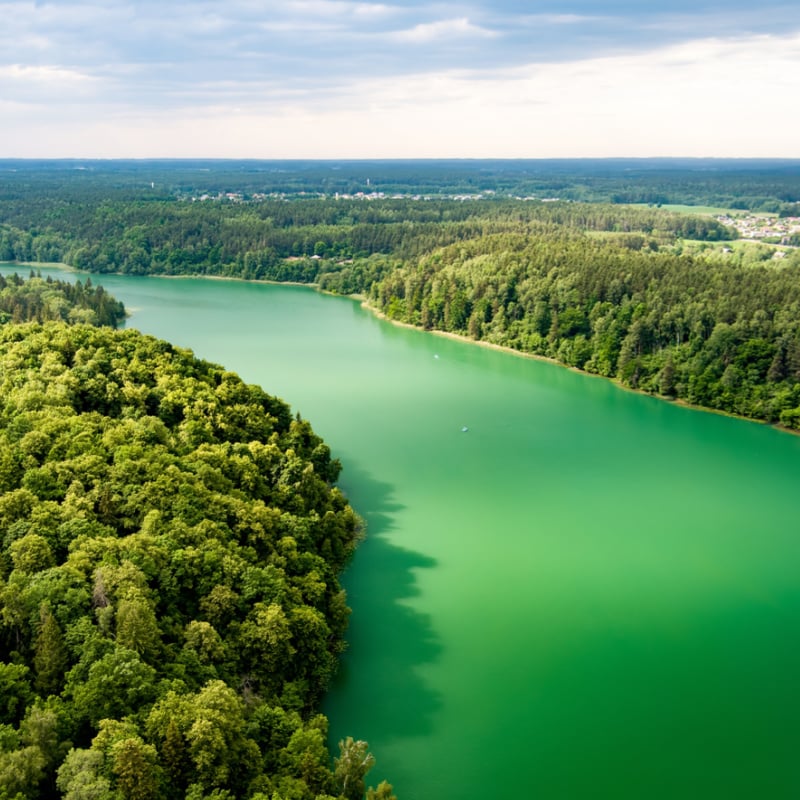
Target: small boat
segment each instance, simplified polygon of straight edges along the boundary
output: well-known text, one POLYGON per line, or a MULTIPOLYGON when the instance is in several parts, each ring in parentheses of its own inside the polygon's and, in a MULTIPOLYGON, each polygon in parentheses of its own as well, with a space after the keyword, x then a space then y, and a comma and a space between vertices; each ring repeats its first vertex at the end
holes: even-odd
POLYGON ((468 427, 467 426, 463 426, 461 430, 462 432, 466 432, 468 431, 468 427))

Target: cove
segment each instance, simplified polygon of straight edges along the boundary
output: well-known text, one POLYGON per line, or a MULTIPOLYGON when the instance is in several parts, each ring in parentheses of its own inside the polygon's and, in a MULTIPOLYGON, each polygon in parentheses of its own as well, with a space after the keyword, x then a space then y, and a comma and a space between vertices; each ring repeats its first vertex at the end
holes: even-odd
POLYGON ((367 536, 345 578, 353 613, 343 668, 326 702, 333 746, 345 734, 368 740, 378 760, 368 782, 389 779, 401 800, 509 797, 571 798, 792 798, 800 795, 800 607, 798 502, 800 439, 764 426, 674 406, 562 368, 391 325, 373 317, 352 300, 323 296, 305 288, 195 279, 142 278, 92 275, 131 310, 129 325, 182 345, 282 397, 313 424, 345 465, 341 486, 368 524, 367 536))

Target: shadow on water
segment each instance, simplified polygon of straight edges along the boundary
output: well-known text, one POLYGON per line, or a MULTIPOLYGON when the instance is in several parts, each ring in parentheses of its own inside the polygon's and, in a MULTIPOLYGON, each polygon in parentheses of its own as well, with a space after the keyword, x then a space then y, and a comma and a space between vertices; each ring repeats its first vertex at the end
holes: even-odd
POLYGON ((348 460, 340 484, 353 506, 366 522, 366 535, 343 579, 352 613, 347 637, 348 647, 324 705, 324 711, 330 717, 332 746, 345 735, 367 739, 374 748, 398 738, 427 735, 433 730, 435 714, 441 706, 441 696, 426 686, 418 668, 435 662, 441 651, 430 617, 407 604, 419 594, 416 574, 418 570, 436 568, 436 560, 397 546, 388 535, 394 528, 394 516, 404 508, 394 500, 392 487, 373 478, 348 460))

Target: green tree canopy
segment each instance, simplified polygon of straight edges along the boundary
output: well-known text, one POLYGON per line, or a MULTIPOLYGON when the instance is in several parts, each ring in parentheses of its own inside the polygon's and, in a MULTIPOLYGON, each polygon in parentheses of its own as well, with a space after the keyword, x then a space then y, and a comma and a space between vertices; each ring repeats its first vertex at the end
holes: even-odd
POLYGON ((0 325, 0 449, 8 463, 0 501, 0 723, 5 724, 0 764, 3 786, 25 797, 118 798, 290 796, 309 800, 332 793, 336 783, 326 745, 327 723, 315 710, 341 651, 347 611, 337 576, 352 553, 360 534, 360 521, 333 483, 341 467, 306 421, 294 417, 284 402, 185 351, 137 332, 62 323, 0 325))

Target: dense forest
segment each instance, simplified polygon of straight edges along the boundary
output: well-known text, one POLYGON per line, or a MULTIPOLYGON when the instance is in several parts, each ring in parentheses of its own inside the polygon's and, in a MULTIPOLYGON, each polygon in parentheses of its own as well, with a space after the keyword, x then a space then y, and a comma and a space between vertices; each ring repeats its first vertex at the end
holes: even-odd
MULTIPOLYGON (((321 439, 280 400, 184 350, 139 333, 78 324, 5 321, 0 327, 0 797, 4 800, 62 797, 72 800, 143 800, 147 799, 360 800, 373 759, 364 742, 346 739, 332 765, 327 746, 327 720, 315 710, 336 666, 349 613, 338 579, 360 536, 360 521, 334 484, 341 466, 321 439)), ((6 281, 21 298, 53 291, 45 280, 6 281)), ((366 793, 373 800, 394 798, 386 782, 366 793)), ((79 284, 71 291, 77 299, 106 294, 79 284)))
POLYGON ((233 193, 247 199, 273 194, 291 197, 328 196, 363 193, 437 198, 478 194, 509 198, 554 198, 582 202, 707 205, 730 208, 780 212, 799 202, 800 160, 679 158, 617 159, 526 159, 314 161, 196 160, 121 160, 117 161, 75 160, 0 160, 1 193, 14 201, 31 195, 87 198, 93 202, 110 199, 147 201, 233 193))
POLYGON ((391 319, 502 345, 621 381, 623 385, 702 406, 800 429, 800 254, 797 231, 782 238, 782 253, 766 244, 737 242, 738 232, 710 215, 658 208, 660 202, 721 202, 741 208, 768 207, 781 214, 797 213, 800 202, 800 165, 796 162, 641 161, 623 162, 354 162, 339 164, 304 162, 157 163, 121 162, 112 167, 55 162, 16 166, 0 194, 0 260, 60 261, 84 270, 133 274, 198 274, 312 283, 331 293, 360 294, 391 319), (347 196, 333 194, 368 175, 373 189, 391 177, 392 186, 419 189, 438 185, 440 192, 423 197, 347 196), (558 189, 561 198, 515 199, 503 191, 535 178, 549 191, 558 189), (482 199, 446 196, 445 192, 466 186, 485 192, 482 199), (643 205, 567 200, 597 198, 648 202, 643 205), (218 193, 197 195, 198 186, 218 193))
POLYGON ((80 322, 92 325, 103 325, 115 328, 126 318, 124 305, 106 293, 102 286, 93 286, 90 279, 75 282, 55 281, 50 277, 43 279, 32 274, 27 281, 18 275, 0 276, 0 324, 10 321, 15 322, 35 321, 40 322, 51 321, 80 322))
POLYGON ((324 273, 339 271, 348 260, 381 254, 407 259, 452 243, 504 232, 580 230, 625 234, 635 232, 634 246, 641 246, 641 240, 654 247, 674 244, 677 239, 717 241, 733 238, 736 233, 708 216, 678 214, 652 208, 560 203, 523 203, 518 201, 474 202, 391 200, 374 201, 305 199, 293 201, 267 200, 255 203, 152 201, 54 204, 33 199, 26 203, 16 203, 0 217, 0 261, 62 262, 79 269, 130 274, 203 274, 284 281, 317 282, 324 273))

